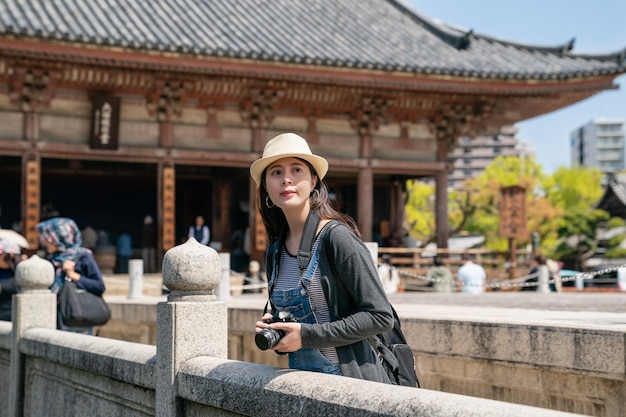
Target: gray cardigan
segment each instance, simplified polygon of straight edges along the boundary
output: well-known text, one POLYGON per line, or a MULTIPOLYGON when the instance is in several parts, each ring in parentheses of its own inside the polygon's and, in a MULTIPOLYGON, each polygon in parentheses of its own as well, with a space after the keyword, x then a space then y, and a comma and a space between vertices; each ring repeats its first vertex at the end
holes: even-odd
MULTIPOLYGON (((303 348, 336 347, 343 376, 390 383, 389 379, 367 338, 393 329, 394 320, 392 310, 377 273, 376 267, 369 251, 362 241, 346 226, 338 222, 333 222, 322 229, 319 245, 319 266, 322 285, 330 311, 331 322, 320 324, 302 324, 301 331, 303 348)), ((270 244, 267 254, 266 267, 267 276, 271 277, 284 241, 284 236, 270 244)))

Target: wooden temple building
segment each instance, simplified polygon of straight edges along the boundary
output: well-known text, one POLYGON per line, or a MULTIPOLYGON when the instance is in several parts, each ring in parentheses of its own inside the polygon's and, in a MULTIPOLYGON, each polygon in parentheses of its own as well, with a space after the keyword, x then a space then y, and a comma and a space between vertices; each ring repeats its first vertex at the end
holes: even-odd
POLYGON ((448 235, 447 213, 448 155, 459 137, 499 131, 501 127, 556 110, 615 87, 614 80, 626 71, 624 52, 586 57, 573 52, 573 41, 552 47, 526 45, 490 37, 427 19, 399 0, 176 0, 142 1, 0 0, 0 129, 1 227, 17 222, 33 247, 37 246, 36 225, 43 215, 42 207, 54 207, 60 215, 74 218, 81 228, 89 224, 114 234, 129 230, 135 239, 145 215, 153 216, 158 227, 158 247, 160 253, 183 240, 196 215, 203 214, 212 230, 212 238, 228 250, 233 232, 251 227, 254 259, 262 257, 265 236, 254 205, 255 183, 249 178, 249 164, 259 157, 267 139, 291 130, 307 138, 313 151, 326 157, 331 165, 327 181, 338 206, 356 218, 366 241, 376 233, 386 242, 403 234, 404 183, 408 179, 430 177, 436 181, 437 245, 446 248, 448 235))

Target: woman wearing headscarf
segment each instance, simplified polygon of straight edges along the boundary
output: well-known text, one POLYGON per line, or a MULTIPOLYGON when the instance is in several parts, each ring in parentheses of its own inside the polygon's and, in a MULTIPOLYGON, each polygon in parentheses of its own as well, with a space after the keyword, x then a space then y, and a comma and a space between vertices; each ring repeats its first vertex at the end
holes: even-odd
MULTIPOLYGON (((82 240, 80 231, 73 219, 56 217, 37 224, 40 242, 45 248, 48 255, 47 257, 55 267, 55 278, 51 288, 52 293, 58 294, 67 279, 76 282, 76 287, 100 296, 104 293, 105 287, 101 272, 90 250, 82 246, 82 240)), ((70 327, 64 324, 59 313, 57 311, 57 328, 78 333, 93 334, 93 327, 84 328, 70 327)))

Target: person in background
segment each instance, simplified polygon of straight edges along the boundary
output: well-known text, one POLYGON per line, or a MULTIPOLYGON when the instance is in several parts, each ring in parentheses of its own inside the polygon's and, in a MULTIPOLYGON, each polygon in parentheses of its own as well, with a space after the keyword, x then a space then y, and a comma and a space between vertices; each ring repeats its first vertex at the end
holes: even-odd
POLYGON ((244 282, 244 286, 250 285, 255 287, 251 288, 244 288, 243 293, 265 293, 267 292, 266 288, 262 287, 266 282, 265 278, 261 275, 260 270, 260 265, 258 261, 253 260, 249 262, 248 271, 245 275, 244 282))
POLYGON ((442 263, 441 259, 438 256, 434 256, 432 262, 433 260, 433 266, 428 270, 427 274, 427 278, 433 282, 433 288, 435 292, 440 292, 449 293, 455 291, 455 280, 453 275, 450 269, 442 263))
POLYGON ((399 272, 391 263, 391 256, 385 253, 382 257, 382 263, 378 267, 378 274, 386 294, 390 294, 398 292, 398 288, 400 284, 399 272))
POLYGON ((562 292, 562 279, 560 273, 562 267, 562 263, 551 259, 546 259, 546 264, 548 268, 550 275, 550 280, 552 281, 550 284, 550 290, 553 292, 562 292))
POLYGON ((98 233, 91 225, 87 225, 81 232, 84 247, 85 247, 91 250, 95 250, 98 237, 98 233))
POLYGON ((97 252, 102 251, 106 252, 109 248, 111 244, 110 242, 109 235, 107 231, 103 229, 99 229, 97 233, 97 236, 95 250, 97 252))
POLYGON ((188 233, 188 238, 194 238, 200 243, 204 245, 208 245, 210 241, 210 231, 209 227, 205 223, 204 216, 197 216, 195 220, 195 225, 190 226, 188 233))
POLYGON ((461 292, 473 294, 479 294, 484 292, 484 287, 486 280, 486 273, 482 266, 474 263, 469 254, 463 254, 461 258, 463 264, 458 271, 458 279, 463 284, 461 292))
POLYGON ((538 284, 536 290, 537 292, 544 293, 551 293, 550 282, 550 272, 547 265, 545 256, 541 255, 537 255, 534 259, 536 264, 537 280, 538 284))
POLYGON ((132 255, 132 238, 128 232, 124 232, 119 235, 116 243, 117 245, 117 255, 118 273, 123 274, 127 274, 129 261, 132 255))
POLYGON ((140 233, 140 243, 143 262, 144 273, 152 273, 156 272, 156 230, 151 216, 146 215, 140 233))
POLYGON ((248 255, 244 252, 244 230, 238 227, 232 234, 230 238, 231 262, 231 269, 238 272, 246 271, 249 265, 249 259, 248 255))
MULTIPOLYGON (((37 228, 41 245, 45 247, 47 254, 47 258, 53 264, 55 271, 54 281, 50 289, 53 293, 58 294, 66 280, 74 281, 78 288, 101 296, 105 291, 105 286, 101 272, 90 250, 83 247, 81 233, 73 219, 57 217, 38 223, 37 228)), ((93 335, 93 327, 70 327, 64 324, 61 316, 57 310, 57 328, 61 330, 93 335)))
POLYGON ((537 284, 538 280, 538 272, 539 264, 538 259, 535 255, 535 257, 531 258, 530 263, 531 268, 529 272, 528 277, 524 282, 524 285, 520 289, 520 291, 536 291, 538 286, 537 284))
POLYGON ((12 309, 12 296, 18 292, 15 280, 15 267, 20 260, 21 250, 17 244, 8 240, 0 239, 0 320, 5 321, 11 321, 12 309))
POLYGON ((331 205, 326 184, 323 180, 328 170, 328 160, 312 153, 305 139, 293 133, 286 133, 277 136, 266 143, 262 157, 251 164, 250 173, 257 186, 257 202, 268 237, 266 268, 271 313, 266 313, 256 324, 255 333, 263 337, 267 328, 285 331, 284 336, 268 347, 279 353, 288 353, 289 368, 389 383, 389 378, 368 339, 377 334, 391 330, 394 324, 393 312, 377 273, 376 266, 369 250, 360 238, 359 232, 353 219, 339 212, 331 205), (315 228, 314 242, 303 242, 307 247, 312 243, 309 265, 301 271, 297 256, 306 225, 312 223, 315 228), (273 315, 286 315, 296 321, 267 323, 273 315))

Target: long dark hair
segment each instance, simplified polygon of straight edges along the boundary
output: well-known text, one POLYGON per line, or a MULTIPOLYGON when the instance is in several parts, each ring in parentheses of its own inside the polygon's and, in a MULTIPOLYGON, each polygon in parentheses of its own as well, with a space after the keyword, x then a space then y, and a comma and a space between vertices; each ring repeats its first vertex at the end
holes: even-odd
MULTIPOLYGON (((297 158, 308 166, 312 176, 318 178, 317 184, 310 195, 311 210, 315 213, 322 219, 337 220, 345 224, 353 233, 360 238, 360 233, 353 218, 340 212, 333 207, 328 195, 328 185, 322 180, 320 180, 313 166, 304 159, 297 158)), ((282 209, 274 205, 268 207, 267 202, 271 201, 265 186, 266 169, 261 176, 260 185, 257 192, 257 202, 264 225, 270 242, 279 238, 281 233, 287 222, 282 209)))

